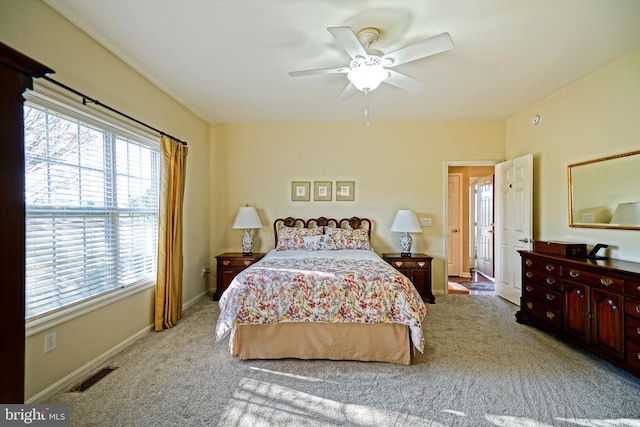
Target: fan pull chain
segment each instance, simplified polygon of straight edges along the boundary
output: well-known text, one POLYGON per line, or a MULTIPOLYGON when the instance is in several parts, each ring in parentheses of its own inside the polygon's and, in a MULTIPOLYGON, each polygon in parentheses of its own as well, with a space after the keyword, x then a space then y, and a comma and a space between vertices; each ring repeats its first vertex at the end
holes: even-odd
POLYGON ((365 95, 365 108, 364 113, 366 121, 366 126, 369 127, 370 123, 369 104, 369 90, 366 90, 364 91, 365 95))

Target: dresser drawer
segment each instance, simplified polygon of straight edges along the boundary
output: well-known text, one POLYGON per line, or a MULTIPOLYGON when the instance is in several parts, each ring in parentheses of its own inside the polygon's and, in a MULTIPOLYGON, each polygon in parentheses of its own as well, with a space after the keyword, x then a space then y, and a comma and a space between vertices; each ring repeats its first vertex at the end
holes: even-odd
POLYGON ((559 291, 562 291, 562 282, 560 277, 547 274, 546 272, 535 270, 526 269, 523 273, 524 280, 526 280, 545 287, 559 291))
POLYGON ((640 344, 640 318, 635 318, 627 316, 625 320, 625 336, 627 340, 640 344))
POLYGON ((625 303, 625 314, 628 316, 637 317, 635 318, 640 318, 640 300, 630 299, 632 298, 626 298, 625 303))
POLYGON ((633 369, 640 371, 640 344, 628 341, 627 343, 626 360, 627 364, 633 369))
POLYGON ((623 280, 581 270, 573 268, 564 268, 561 275, 566 279, 575 280, 593 287, 595 288, 611 290, 619 292, 623 292, 623 280))
POLYGON ((405 259, 392 259, 388 261, 391 265, 397 269, 428 269, 430 265, 427 260, 417 259, 412 259, 408 257, 405 259))
POLYGON ((256 262, 256 259, 238 258, 222 258, 218 260, 221 267, 229 268, 242 267, 247 267, 256 262))
POLYGON ((640 299, 640 282, 625 281, 625 295, 635 297, 639 299, 640 299))
POLYGON ((521 310, 542 322, 543 323, 552 326, 557 329, 560 329, 562 325, 562 315, 561 311, 523 295, 522 300, 521 310))
POLYGON ((539 286, 534 285, 530 283, 524 283, 523 289, 524 295, 536 300, 540 301, 554 308, 561 309, 562 307, 562 294, 558 292, 539 286))
POLYGON ((561 267, 558 265, 547 261, 537 260, 528 258, 523 260, 523 264, 524 268, 528 270, 534 270, 542 272, 546 272, 547 274, 560 276, 561 272, 561 267))

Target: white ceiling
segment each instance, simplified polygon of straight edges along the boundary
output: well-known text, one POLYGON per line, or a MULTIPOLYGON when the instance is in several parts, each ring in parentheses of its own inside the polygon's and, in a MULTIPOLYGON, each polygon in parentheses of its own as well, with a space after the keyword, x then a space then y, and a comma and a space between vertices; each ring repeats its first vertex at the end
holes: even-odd
POLYGON ((206 121, 212 123, 364 121, 365 94, 343 101, 337 99, 348 82, 345 73, 291 78, 288 71, 347 66, 351 58, 325 28, 336 26, 350 26, 356 34, 361 28, 374 26, 382 32, 374 47, 386 53, 448 31, 456 45, 453 50, 399 66, 395 69, 424 82, 427 88, 415 96, 384 83, 369 96, 371 121, 478 119, 506 118, 640 46, 640 0, 219 0, 44 0, 51 6, 139 72, 206 121))

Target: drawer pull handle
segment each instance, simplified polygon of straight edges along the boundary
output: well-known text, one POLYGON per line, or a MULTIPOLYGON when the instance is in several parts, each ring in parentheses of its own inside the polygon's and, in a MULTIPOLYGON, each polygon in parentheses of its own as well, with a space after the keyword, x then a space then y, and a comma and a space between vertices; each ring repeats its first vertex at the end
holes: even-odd
POLYGON ((640 304, 637 304, 635 308, 636 310, 636 312, 640 313, 640 304))
POLYGON ((580 274, 580 272, 576 270, 570 270, 569 275, 574 278, 577 278, 580 274))
POLYGON ((531 302, 527 302, 526 305, 529 309, 532 309, 533 308, 533 304, 531 302))
POLYGON ((551 285, 555 284, 555 279, 554 279, 550 277, 549 276, 546 280, 547 284, 551 285))
POLYGON ((637 353, 637 357, 639 361, 640 359, 640 353, 637 353))
POLYGON ((638 327, 637 326, 636 331, 640 336, 640 327, 638 327))
POLYGON ((244 263, 245 266, 249 266, 251 263, 251 261, 247 260, 245 260, 244 263))
POLYGON ((424 267, 425 263, 426 262, 419 262, 418 264, 420 268, 424 267))
POLYGON ((526 284, 525 289, 527 292, 531 292, 533 291, 533 287, 531 285, 527 285, 526 284))
POLYGON ((526 266, 531 266, 533 263, 533 261, 529 259, 528 258, 525 262, 526 266))
POLYGON ((555 295, 547 293, 546 296, 547 300, 552 301, 556 298, 555 295))
POLYGON ((395 263, 394 261, 394 265, 397 267, 401 267, 403 264, 404 263, 400 261, 396 261, 395 263))
POLYGON ((526 277, 529 278, 533 277, 533 273, 529 271, 528 270, 525 274, 526 277))
POLYGON ((555 270, 555 266, 550 264, 547 264, 545 267, 546 270, 550 272, 555 270))
POLYGON ((613 284, 613 280, 605 277, 600 279, 600 282, 603 286, 608 287, 612 285, 613 284))
POLYGON ((555 315, 551 312, 547 311, 549 312, 546 312, 546 316, 547 316, 549 320, 553 320, 555 317, 555 315))
POLYGON ((638 285, 637 288, 638 292, 640 292, 640 285, 638 285))
POLYGON ((224 266, 226 266, 230 264, 230 261, 226 260, 225 260, 222 262, 224 266))

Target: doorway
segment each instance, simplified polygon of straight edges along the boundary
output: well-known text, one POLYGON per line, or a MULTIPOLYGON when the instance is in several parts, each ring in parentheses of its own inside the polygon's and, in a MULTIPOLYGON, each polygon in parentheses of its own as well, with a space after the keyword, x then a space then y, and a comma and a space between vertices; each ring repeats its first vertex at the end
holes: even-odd
POLYGON ((472 184, 469 188, 473 195, 470 200, 475 214, 470 215, 470 222, 475 225, 471 231, 470 250, 475 250, 475 270, 480 274, 488 278, 494 279, 494 235, 495 231, 494 226, 494 175, 493 174, 478 178, 472 178, 472 184))
POLYGON ((446 266, 448 282, 447 294, 493 295, 495 291, 493 272, 493 256, 494 252, 493 239, 493 178, 495 161, 459 161, 457 162, 446 162, 447 179, 445 200, 446 204, 445 216, 448 220, 447 235, 445 240, 447 259, 446 266), (460 260, 452 262, 450 257, 457 251, 457 244, 459 244, 460 260), (459 215, 460 221, 457 227, 450 223, 459 215), (452 184, 452 177, 454 184, 457 176, 460 180, 459 188, 452 184))

